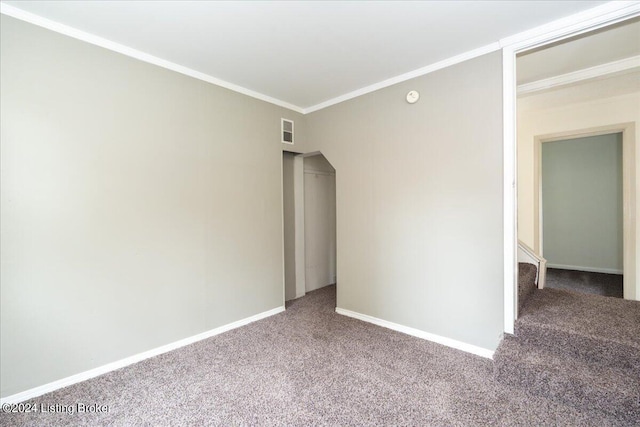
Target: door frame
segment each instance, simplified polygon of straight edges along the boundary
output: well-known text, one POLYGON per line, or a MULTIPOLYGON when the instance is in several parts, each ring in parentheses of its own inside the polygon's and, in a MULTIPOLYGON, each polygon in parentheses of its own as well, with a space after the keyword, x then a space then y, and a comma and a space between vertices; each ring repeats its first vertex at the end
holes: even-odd
POLYGON ((577 130, 558 132, 542 135, 534 136, 534 229, 535 249, 537 253, 543 256, 543 238, 542 189, 542 164, 541 159, 543 143, 579 138, 622 133, 622 175, 623 211, 623 281, 624 299, 637 299, 637 279, 634 274, 637 270, 636 255, 637 241, 636 237, 637 223, 635 212, 637 189, 636 183, 634 178, 636 173, 636 161, 635 154, 636 150, 635 125, 634 121, 625 123, 600 126, 577 130))
POLYGON ((500 41, 502 47, 503 91, 503 209, 504 301, 504 332, 513 334, 517 312, 517 187, 516 84, 516 55, 520 53, 578 35, 640 16, 640 2, 611 2, 598 7, 548 24, 500 41))

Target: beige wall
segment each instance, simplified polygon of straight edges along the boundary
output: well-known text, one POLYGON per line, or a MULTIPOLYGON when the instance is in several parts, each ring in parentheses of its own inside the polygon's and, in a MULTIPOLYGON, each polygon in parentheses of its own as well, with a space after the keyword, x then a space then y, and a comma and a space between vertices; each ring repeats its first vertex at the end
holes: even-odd
POLYGON ((328 161, 323 155, 313 155, 311 156, 304 157, 304 168, 305 172, 310 171, 318 171, 330 173, 335 173, 335 169, 328 161))
POLYGON ((1 331, 1 393, 3 397, 236 321, 283 305, 282 200, 280 117, 300 119, 296 113, 3 16, 1 23, 1 331))
MULTIPOLYGON (((577 88, 570 87, 565 90, 548 95, 542 94, 543 103, 529 97, 518 100, 518 121, 517 125, 518 143, 518 238, 539 252, 535 215, 536 211, 534 174, 535 162, 534 150, 536 137, 584 130, 628 123, 635 123, 635 152, 640 153, 638 146, 640 139, 640 92, 636 92, 609 98, 603 98, 570 104, 559 103, 563 98, 567 99, 577 88), (548 103, 544 102, 544 98, 550 99, 548 103), (528 105, 536 105, 529 109, 528 105)), ((640 265, 634 255, 634 266, 625 279, 625 283, 635 283, 636 277, 640 277, 637 270, 640 265)), ((636 229, 630 230, 630 235, 635 236, 634 254, 640 255, 640 230, 636 229)), ((640 209, 640 197, 636 197, 635 205, 630 207, 629 215, 633 218, 640 209)), ((625 299, 630 292, 636 295, 634 299, 640 299, 640 287, 636 286, 634 291, 625 290, 625 299)), ((635 183, 636 189, 640 188, 640 173, 628 178, 635 183)), ((635 154, 635 171, 640 170, 640 156, 635 154)))
POLYGON ((296 149, 305 152, 321 151, 336 169, 337 193, 338 307, 489 349, 495 349, 503 329, 502 108, 502 56, 496 52, 315 112, 306 117, 306 141, 296 141, 296 149), (412 106, 405 101, 406 92, 420 90, 421 100, 412 106))

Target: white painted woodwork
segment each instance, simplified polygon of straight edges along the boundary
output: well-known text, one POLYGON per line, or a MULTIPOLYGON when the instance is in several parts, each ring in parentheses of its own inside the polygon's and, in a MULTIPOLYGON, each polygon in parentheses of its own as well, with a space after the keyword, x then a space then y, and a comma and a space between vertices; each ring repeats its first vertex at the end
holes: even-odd
POLYGON ((2 12, 98 45, 300 112, 316 110, 432 71, 452 64, 451 58, 458 62, 500 49, 499 40, 573 14, 598 9, 607 9, 605 1, 539 2, 535 1, 489 2, 231 2, 196 1, 191 2, 59 1, 34 2, 2 1, 2 12))
POLYGON ((536 282, 538 288, 543 289, 545 284, 547 263, 545 259, 541 255, 536 254, 534 250, 521 241, 518 241, 518 248, 517 257, 519 263, 527 263, 535 265, 537 269, 536 282))

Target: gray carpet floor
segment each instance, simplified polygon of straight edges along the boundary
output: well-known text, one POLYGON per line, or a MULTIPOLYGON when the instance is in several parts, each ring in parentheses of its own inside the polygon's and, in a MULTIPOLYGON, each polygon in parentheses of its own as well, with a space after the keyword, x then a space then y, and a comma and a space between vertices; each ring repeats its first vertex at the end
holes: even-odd
POLYGON ((544 287, 598 295, 623 298, 623 276, 616 274, 608 274, 558 269, 548 268, 546 274, 546 283, 544 287))
POLYGON ((497 378, 504 384, 526 388, 532 393, 586 409, 597 408, 615 416, 621 424, 640 426, 640 302, 554 289, 547 288, 533 291, 515 323, 515 336, 508 336, 501 344, 494 357, 497 378))
POLYGON ((313 292, 289 304, 285 312, 194 344, 34 399, 33 403, 51 405, 99 404, 109 406, 108 413, 37 413, 0 415, 2 426, 35 425, 147 425, 152 426, 175 425, 266 425, 308 426, 312 425, 509 426, 601 426, 625 425, 625 421, 595 410, 582 409, 527 393, 524 388, 503 385, 494 379, 492 361, 336 314, 335 308, 335 287, 331 286, 313 292))
MULTIPOLYGON (((541 331, 546 329, 557 331, 563 330, 572 334, 590 338, 599 342, 607 341, 607 343, 616 342, 630 346, 638 350, 636 354, 640 357, 640 302, 567 291, 546 288, 534 292, 527 302, 516 323, 516 329, 526 326, 541 331)), ((603 349, 593 349, 601 353, 603 349)))
POLYGON ((518 263, 518 310, 521 310, 531 295, 537 288, 536 282, 537 274, 537 268, 535 265, 526 263, 518 263))

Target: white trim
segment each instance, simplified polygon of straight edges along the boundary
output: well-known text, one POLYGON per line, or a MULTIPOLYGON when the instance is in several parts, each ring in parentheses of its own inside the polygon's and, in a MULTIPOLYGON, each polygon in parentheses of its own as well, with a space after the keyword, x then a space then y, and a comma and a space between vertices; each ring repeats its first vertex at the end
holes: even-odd
POLYGON ((282 251, 281 249, 282 263, 282 276, 283 280, 282 293, 282 303, 284 307, 287 301, 286 284, 286 272, 285 261, 286 257, 285 250, 285 224, 284 195, 284 158, 286 151, 282 151, 280 158, 281 162, 281 191, 280 193, 281 197, 280 204, 283 208, 281 211, 281 229, 282 233, 281 243, 282 251))
POLYGON ((496 51, 508 46, 512 46, 516 50, 548 43, 552 40, 558 40, 627 19, 636 14, 640 13, 640 1, 612 1, 587 10, 502 39, 498 42, 492 43, 463 53, 407 73, 402 74, 391 78, 303 109, 303 114, 311 113, 365 94, 411 79, 496 51))
POLYGON ((495 42, 476 49, 471 50, 435 63, 382 81, 356 90, 303 109, 303 114, 308 114, 331 106, 396 84, 418 77, 422 76, 447 67, 499 50, 501 47, 499 43, 495 42))
POLYGON ((532 47, 578 34, 623 20, 640 13, 640 1, 612 1, 574 15, 504 38, 499 41, 460 54, 435 63, 385 80, 336 97, 312 106, 304 108, 217 78, 212 76, 140 51, 98 36, 74 28, 6 4, 0 2, 0 13, 134 58, 210 83, 226 88, 230 90, 304 114, 308 114, 365 94, 408 80, 499 50, 504 47, 511 46, 516 50, 532 47))
POLYGON ((523 32, 501 39, 499 44, 503 47, 510 46, 518 53, 531 48, 547 44, 590 31, 631 18, 640 13, 640 1, 611 1, 601 5, 545 24, 523 32))
POLYGON ((294 234, 295 270, 295 275, 296 291, 295 298, 303 297, 306 293, 306 262, 305 233, 305 205, 304 201, 305 197, 304 190, 304 155, 296 155, 294 158, 293 170, 294 178, 294 226, 295 230, 294 234))
POLYGON ((304 108, 240 86, 183 66, 89 33, 74 28, 6 4, 0 2, 0 13, 107 49, 201 80, 226 88, 230 90, 304 114, 310 113, 377 90, 417 77, 421 76, 458 63, 499 50, 502 46, 497 42, 478 48, 412 71, 402 74, 311 106, 304 108))
POLYGON ((517 234, 517 197, 514 186, 513 190, 507 187, 511 181, 515 184, 517 159, 515 155, 516 149, 516 105, 515 98, 516 82, 515 55, 520 52, 609 25, 640 15, 640 1, 613 1, 585 11, 500 40, 500 44, 503 48, 503 122, 504 134, 503 139, 504 161, 503 181, 504 205, 504 327, 506 333, 512 333, 517 315, 517 292, 515 292, 515 267, 513 263, 516 256, 517 234), (511 238, 514 231, 516 235, 511 238))
POLYGON ((459 341, 449 338, 437 335, 394 323, 370 316, 337 307, 335 313, 363 321, 423 339, 463 351, 480 356, 485 358, 492 359, 494 352, 490 350, 470 344, 459 341))
POLYGON ((570 265, 554 264, 547 264, 547 268, 559 269, 566 270, 571 270, 589 272, 600 273, 622 275, 624 270, 617 269, 613 269, 593 267, 575 266, 570 265))
POLYGON ((82 41, 108 49, 139 60, 171 70, 230 90, 303 114, 303 109, 295 105, 223 80, 135 49, 63 24, 0 2, 0 13, 68 36, 82 41))
POLYGON ((535 251, 523 242, 518 239, 518 264, 523 262, 535 265, 536 267, 536 278, 535 283, 539 289, 543 289, 545 285, 546 275, 547 263, 546 259, 535 253, 535 251))
POLYGON ((517 91, 518 95, 522 95, 566 85, 589 79, 601 78, 610 74, 626 72, 640 67, 640 55, 631 57, 564 74, 519 85, 517 91))
POLYGON ((516 290, 517 284, 517 217, 516 166, 517 162, 516 155, 516 145, 512 142, 516 139, 515 115, 516 104, 515 85, 516 81, 515 74, 515 54, 506 47, 503 52, 503 178, 503 224, 504 288, 503 292, 504 302, 504 332, 514 335, 514 326, 517 315, 517 294, 516 290))
POLYGON ((285 311, 285 307, 281 306, 235 322, 189 337, 132 356, 83 372, 40 386, 15 394, 0 399, 0 404, 11 403, 18 403, 95 377, 130 365, 155 356, 174 350, 248 324, 285 311))

